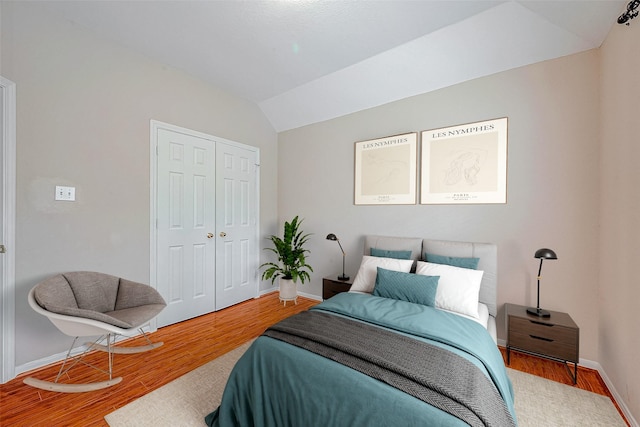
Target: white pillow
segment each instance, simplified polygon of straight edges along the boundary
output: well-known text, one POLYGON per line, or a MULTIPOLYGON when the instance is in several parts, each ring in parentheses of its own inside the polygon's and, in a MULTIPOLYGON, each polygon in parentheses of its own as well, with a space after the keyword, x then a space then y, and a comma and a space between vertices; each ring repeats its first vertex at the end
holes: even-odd
POLYGON ((364 255, 360 267, 352 285, 349 291, 357 291, 361 292, 372 293, 374 289, 377 273, 377 266, 385 269, 409 273, 413 264, 413 260, 408 260, 370 256, 364 255))
POLYGON ((432 276, 440 276, 435 299, 435 307, 447 310, 452 311, 476 318, 479 318, 478 307, 480 284, 483 276, 483 271, 418 261, 417 263, 416 274, 432 276))

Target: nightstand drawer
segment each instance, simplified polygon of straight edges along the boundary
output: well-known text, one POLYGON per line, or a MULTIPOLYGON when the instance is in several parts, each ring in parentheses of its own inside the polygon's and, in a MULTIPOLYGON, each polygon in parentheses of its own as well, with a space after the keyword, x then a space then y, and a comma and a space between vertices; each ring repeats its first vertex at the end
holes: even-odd
POLYGON ((566 340, 557 340, 539 335, 531 334, 525 334, 513 332, 509 332, 509 346, 513 348, 520 349, 535 353, 543 354, 550 357, 578 363, 578 348, 576 339, 566 340))
POLYGON ((572 377, 575 385, 577 381, 577 371, 579 359, 579 328, 567 313, 552 311, 548 311, 550 316, 542 317, 531 315, 528 311, 528 307, 514 304, 506 303, 505 308, 505 314, 507 334, 507 363, 510 363, 510 350, 514 349, 540 356, 562 361, 566 364, 571 361, 574 365, 574 371, 572 377))
POLYGON ((339 293, 346 292, 351 288, 352 282, 350 281, 340 281, 335 279, 323 278, 323 299, 328 299, 339 293))
POLYGON ((515 317, 511 317, 509 321, 509 331, 517 331, 522 334, 535 336, 550 341, 559 341, 565 343, 575 343, 577 339, 577 332, 575 329, 547 323, 539 322, 532 320, 515 317))

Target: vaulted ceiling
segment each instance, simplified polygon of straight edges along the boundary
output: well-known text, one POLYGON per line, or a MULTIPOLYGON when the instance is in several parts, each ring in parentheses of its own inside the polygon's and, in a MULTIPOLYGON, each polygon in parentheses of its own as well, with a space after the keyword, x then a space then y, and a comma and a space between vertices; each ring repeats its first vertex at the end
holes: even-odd
POLYGON ((184 1, 51 1, 42 3, 50 12, 168 65, 181 69, 222 89, 256 102, 278 132, 333 118, 494 73, 599 47, 625 7, 626 1, 609 0, 567 1, 518 0, 368 1, 184 1))

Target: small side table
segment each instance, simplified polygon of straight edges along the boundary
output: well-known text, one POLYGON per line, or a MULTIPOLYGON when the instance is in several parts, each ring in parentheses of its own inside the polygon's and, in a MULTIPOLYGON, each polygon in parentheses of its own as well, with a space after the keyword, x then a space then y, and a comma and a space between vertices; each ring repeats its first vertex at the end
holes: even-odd
POLYGON ((339 293, 348 291, 353 283, 353 280, 351 279, 343 281, 337 279, 338 275, 323 278, 323 300, 328 299, 339 293))
POLYGON ((507 325, 507 363, 510 364, 510 350, 514 349, 526 353, 562 362, 566 365, 575 385, 577 382, 577 368, 579 360, 579 328, 567 313, 550 311, 550 317, 544 318, 528 314, 525 306, 506 303, 505 308, 505 316, 507 325), (574 363, 573 374, 567 362, 574 363))

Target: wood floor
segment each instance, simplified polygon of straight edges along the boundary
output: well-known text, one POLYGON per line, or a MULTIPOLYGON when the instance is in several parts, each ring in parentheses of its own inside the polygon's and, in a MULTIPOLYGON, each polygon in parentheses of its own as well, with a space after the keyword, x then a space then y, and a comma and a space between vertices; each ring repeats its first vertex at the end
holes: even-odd
MULTIPOLYGON (((290 302, 285 306, 279 302, 277 292, 257 299, 248 301, 226 309, 161 329, 151 335, 152 341, 164 341, 164 346, 145 353, 114 356, 114 375, 123 377, 122 383, 96 392, 67 394, 39 390, 22 384, 24 375, 0 386, 0 426, 48 426, 107 426, 103 416, 235 348, 250 339, 258 336, 269 326, 284 318, 315 305, 319 302, 299 297, 297 306, 290 302)), ((77 366, 70 372, 77 381, 101 381, 106 379, 104 375, 83 366, 77 366)), ((59 365, 45 368, 28 374, 40 379, 53 380, 57 374, 59 365)), ((101 367, 106 367, 106 353, 91 354, 90 360, 101 367)), ((121 345, 133 345, 141 342, 133 340, 121 345)))
MULTIPOLYGON (((114 375, 124 377, 121 383, 107 389, 93 392, 65 394, 40 390, 24 385, 22 381, 26 374, 0 386, 0 426, 48 426, 107 426, 103 416, 233 349, 250 339, 259 336, 269 325, 314 305, 318 302, 300 297, 296 306, 289 302, 285 308, 279 301, 276 292, 254 300, 248 301, 218 312, 160 329, 151 336, 154 341, 164 341, 164 346, 146 353, 115 356, 114 375)), ((564 365, 512 351, 510 368, 519 370, 571 385, 572 381, 564 365)), ((579 367, 577 387, 612 397, 597 371, 579 367)), ((103 381, 104 376, 83 366, 77 366, 70 374, 75 381, 103 381)), ((59 365, 54 365, 27 374, 42 379, 53 380, 58 371, 59 365)), ((90 360, 101 366, 106 364, 105 353, 90 354, 90 360)), ((137 345, 140 341, 132 340, 121 345, 137 345)))

